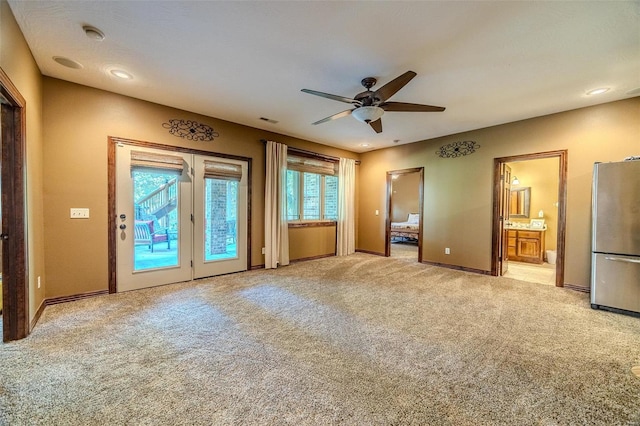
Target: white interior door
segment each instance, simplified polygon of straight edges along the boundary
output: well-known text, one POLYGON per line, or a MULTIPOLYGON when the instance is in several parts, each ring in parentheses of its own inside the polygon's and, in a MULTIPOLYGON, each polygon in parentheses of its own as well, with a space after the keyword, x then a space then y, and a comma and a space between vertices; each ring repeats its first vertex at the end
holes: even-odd
POLYGON ((116 146, 116 200, 117 226, 117 292, 127 291, 199 278, 247 270, 248 174, 248 162, 221 158, 120 144, 116 146))
POLYGON ((199 278, 247 270, 248 165, 246 161, 210 157, 208 156, 195 155, 193 160, 194 172, 194 239, 194 278, 199 278))
POLYGON ((190 175, 192 155, 120 144, 116 148, 116 207, 117 217, 117 291, 119 292, 190 280, 192 276, 191 266, 192 230, 191 214, 192 208, 192 179, 190 175))

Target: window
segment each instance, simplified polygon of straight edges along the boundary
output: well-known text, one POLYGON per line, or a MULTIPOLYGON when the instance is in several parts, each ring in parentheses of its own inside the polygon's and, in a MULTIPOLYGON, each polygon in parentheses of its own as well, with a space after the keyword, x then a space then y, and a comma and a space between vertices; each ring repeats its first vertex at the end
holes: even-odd
POLYGON ((335 163, 295 156, 288 156, 287 183, 287 221, 306 221, 337 220, 338 205, 338 179, 335 175, 335 163))

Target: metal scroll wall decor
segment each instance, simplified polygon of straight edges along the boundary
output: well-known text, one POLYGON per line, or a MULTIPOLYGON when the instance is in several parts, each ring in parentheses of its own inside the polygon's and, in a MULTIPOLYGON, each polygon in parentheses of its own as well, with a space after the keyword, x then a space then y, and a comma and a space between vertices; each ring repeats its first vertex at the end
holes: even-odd
POLYGON ((441 146, 436 153, 438 155, 442 158, 452 158, 469 155, 475 152, 481 146, 474 141, 459 141, 455 142, 441 146))
POLYGON ((171 119, 167 122, 162 124, 164 128, 169 129, 169 133, 175 136, 194 141, 210 141, 219 136, 219 133, 217 132, 210 126, 190 120, 171 119))

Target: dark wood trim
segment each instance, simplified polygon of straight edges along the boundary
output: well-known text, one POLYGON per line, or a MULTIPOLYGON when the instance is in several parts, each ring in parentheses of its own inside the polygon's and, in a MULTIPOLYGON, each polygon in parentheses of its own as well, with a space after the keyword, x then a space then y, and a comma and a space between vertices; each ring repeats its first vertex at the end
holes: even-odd
POLYGON ((313 260, 331 257, 335 257, 335 253, 331 253, 331 254, 318 255, 309 257, 291 260, 290 259, 290 264, 296 263, 313 260))
POLYGON ((69 302, 83 299, 90 298, 101 295, 105 295, 109 294, 109 290, 100 290, 98 291, 94 291, 71 295, 48 298, 45 301, 46 306, 69 302))
POLYGON ((107 146, 108 151, 107 155, 108 169, 108 216, 107 220, 108 226, 107 232, 108 240, 108 293, 117 293, 117 239, 116 235, 117 231, 116 192, 116 169, 115 165, 116 149, 117 142, 109 138, 107 146))
POLYGON ((8 235, 8 239, 2 242, 3 306, 3 341, 9 341, 24 338, 29 334, 31 327, 29 316, 29 283, 27 257, 26 186, 26 172, 25 168, 26 150, 26 101, 4 71, 0 67, 0 93, 6 102, 2 104, 2 146, 1 150, 2 212, 2 233, 8 235))
POLYGON ((335 221, 318 221, 316 222, 289 222, 288 224, 288 228, 303 228, 324 227, 331 227, 336 226, 337 228, 337 222, 335 221))
POLYGON ((263 269, 265 268, 265 264, 261 264, 259 265, 255 265, 250 267, 250 270, 254 270, 263 269))
POLYGON ((26 108, 26 102, 24 98, 8 76, 1 67, 0 70, 0 92, 9 103, 18 108, 26 108))
POLYGON ((422 261, 423 241, 423 228, 424 216, 423 212, 424 208, 424 167, 416 167, 407 169, 388 171, 386 177, 386 182, 387 186, 386 191, 387 200, 386 198, 387 208, 385 222, 385 256, 388 257, 391 255, 391 231, 392 201, 392 197, 393 175, 399 175, 415 173, 419 173, 418 198, 419 210, 418 212, 420 217, 418 235, 418 262, 422 261))
POLYGON ((118 143, 146 148, 185 153, 208 156, 215 156, 221 158, 251 162, 252 158, 204 150, 164 144, 153 142, 143 141, 112 136, 108 136, 109 143, 118 144, 118 143))
POLYGON ((565 283, 563 287, 567 289, 585 293, 590 293, 590 288, 588 287, 577 285, 565 283))
POLYGON ((500 201, 502 196, 501 191, 502 186, 501 183, 501 167, 502 163, 496 157, 494 160, 493 183, 492 219, 492 246, 491 271, 491 275, 496 276, 500 276, 500 237, 500 201))
POLYGON ((30 331, 34 329, 35 326, 39 320, 47 304, 46 303, 46 299, 42 301, 33 318, 30 322, 30 331))
POLYGON ((556 151, 551 151, 528 154, 496 158, 494 160, 494 180, 493 203, 493 217, 491 275, 498 276, 499 251, 498 240, 500 237, 499 204, 500 190, 500 165, 504 163, 559 157, 559 167, 558 174, 559 178, 558 191, 558 224, 556 250, 557 251, 556 268, 556 287, 564 287, 565 244, 566 238, 566 216, 568 150, 558 150, 556 151))
POLYGON ((455 265, 446 264, 442 263, 427 261, 422 261, 421 263, 428 265, 440 267, 462 271, 484 275, 493 275, 491 271, 488 271, 479 269, 471 268, 455 265))
POLYGON ((252 158, 215 152, 170 145, 166 145, 153 142, 142 141, 118 137, 108 136, 108 231, 108 275, 109 279, 108 288, 108 293, 116 293, 117 289, 117 260, 116 256, 117 250, 116 242, 117 222, 116 199, 116 166, 115 161, 117 144, 122 144, 146 148, 177 152, 230 159, 247 162, 247 266, 247 270, 251 269, 251 225, 252 207, 251 203, 252 185, 252 158))
POLYGON ((309 158, 315 158, 329 162, 338 163, 340 159, 337 157, 319 153, 298 148, 290 146, 287 146, 287 152, 296 155, 309 158))
POLYGON ((564 287, 565 265, 566 229, 567 187, 568 150, 564 150, 559 152, 560 169, 559 172, 558 213, 557 245, 556 274, 556 287, 564 287))
MULTIPOLYGON (((293 154, 305 157, 311 158, 315 158, 326 161, 331 162, 338 163, 341 158, 329 155, 303 149, 291 146, 287 146, 287 151, 293 154)), ((261 143, 262 142, 266 144, 269 141, 265 139, 261 139, 261 143)), ((355 160, 357 166, 360 164, 360 160, 355 160)))
POLYGON ((362 249, 356 249, 355 251, 357 252, 364 253, 372 255, 381 256, 385 257, 385 253, 382 253, 368 250, 362 249))

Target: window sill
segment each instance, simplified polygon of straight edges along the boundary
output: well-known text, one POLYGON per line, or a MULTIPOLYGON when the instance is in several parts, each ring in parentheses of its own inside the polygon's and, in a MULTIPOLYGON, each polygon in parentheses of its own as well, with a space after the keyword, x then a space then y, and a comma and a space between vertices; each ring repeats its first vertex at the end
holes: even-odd
POLYGON ((336 226, 338 222, 334 221, 307 221, 303 222, 289 222, 288 224, 288 228, 299 228, 320 227, 325 227, 336 226))

